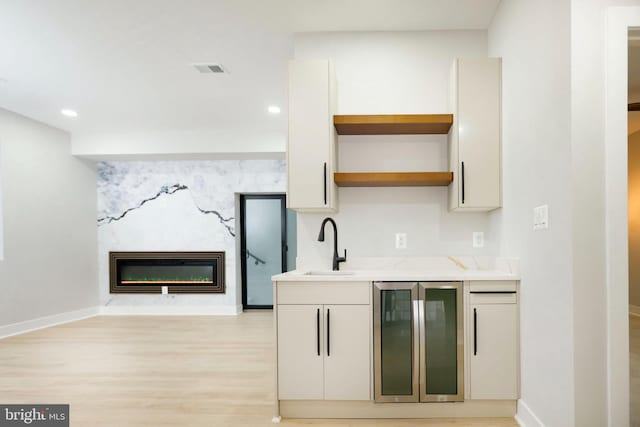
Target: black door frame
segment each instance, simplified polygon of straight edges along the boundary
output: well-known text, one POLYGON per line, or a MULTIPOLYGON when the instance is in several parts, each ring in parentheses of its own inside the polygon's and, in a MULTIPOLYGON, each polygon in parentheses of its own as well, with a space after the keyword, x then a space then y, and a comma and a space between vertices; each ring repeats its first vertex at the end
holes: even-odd
POLYGON ((242 299, 243 309, 272 309, 273 305, 247 305, 247 259, 246 236, 246 225, 245 221, 246 211, 246 200, 253 199, 279 199, 281 202, 281 255, 282 263, 281 268, 282 272, 287 272, 287 231, 286 198, 286 194, 240 194, 240 212, 241 242, 241 263, 242 299))

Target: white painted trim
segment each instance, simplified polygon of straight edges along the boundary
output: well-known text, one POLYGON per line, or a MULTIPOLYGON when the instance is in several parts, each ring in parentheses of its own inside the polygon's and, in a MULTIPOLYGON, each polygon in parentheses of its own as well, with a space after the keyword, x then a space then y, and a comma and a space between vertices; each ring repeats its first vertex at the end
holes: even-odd
POLYGON ((62 324, 80 320, 95 316, 99 314, 101 308, 97 307, 92 307, 63 313, 47 316, 3 326, 0 326, 0 339, 5 338, 38 330, 62 324))
POLYGON ((100 315, 147 315, 176 316, 223 316, 238 315, 242 313, 242 305, 235 306, 104 306, 100 308, 100 315))
POLYGON ((607 305, 607 387, 608 427, 629 427, 630 409, 629 382, 628 273, 628 243, 627 192, 628 188, 627 175, 627 101, 627 82, 628 28, 640 26, 640 7, 608 7, 607 12, 607 21, 604 64, 605 68, 605 177, 606 210, 605 229, 606 233, 607 305))
POLYGON ((629 315, 636 316, 640 317, 640 306, 629 304, 629 315))
POLYGON ((545 427, 541 420, 539 419, 522 399, 519 399, 517 403, 517 412, 515 418, 516 422, 522 427, 545 427))

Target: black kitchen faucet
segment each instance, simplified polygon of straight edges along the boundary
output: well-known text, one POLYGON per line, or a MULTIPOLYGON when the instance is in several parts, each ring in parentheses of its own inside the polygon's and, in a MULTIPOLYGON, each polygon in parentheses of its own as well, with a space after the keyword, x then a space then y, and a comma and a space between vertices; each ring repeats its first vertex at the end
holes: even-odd
POLYGON ((318 237, 318 241, 323 242, 325 241, 324 232, 325 226, 328 221, 332 224, 334 232, 334 249, 332 269, 335 271, 339 271, 339 264, 346 261, 346 248, 344 252, 344 257, 339 257, 338 254, 337 231, 337 227, 335 222, 332 218, 328 217, 323 220, 318 237))

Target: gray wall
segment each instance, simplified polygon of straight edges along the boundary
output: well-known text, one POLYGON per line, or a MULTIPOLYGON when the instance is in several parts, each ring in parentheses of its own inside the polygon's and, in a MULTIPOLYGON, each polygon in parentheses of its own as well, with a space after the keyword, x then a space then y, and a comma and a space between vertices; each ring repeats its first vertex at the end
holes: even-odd
POLYGON ((0 108, 0 180, 3 211, 4 245, 4 259, 0 261, 0 326, 98 305, 96 205, 96 175, 94 165, 70 156, 70 137, 67 133, 0 108))

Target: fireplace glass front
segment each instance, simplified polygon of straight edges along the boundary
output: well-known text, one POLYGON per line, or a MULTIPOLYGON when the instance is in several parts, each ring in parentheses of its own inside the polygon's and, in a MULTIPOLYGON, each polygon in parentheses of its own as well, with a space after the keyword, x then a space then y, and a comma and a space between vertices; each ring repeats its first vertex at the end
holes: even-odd
POLYGON ((224 252, 110 252, 110 287, 111 293, 161 293, 163 287, 167 287, 168 293, 224 293, 224 252))

